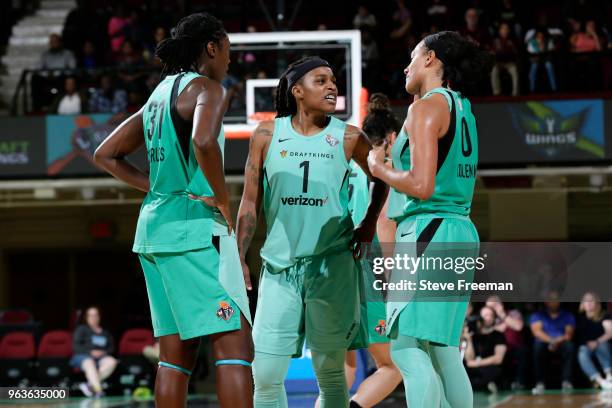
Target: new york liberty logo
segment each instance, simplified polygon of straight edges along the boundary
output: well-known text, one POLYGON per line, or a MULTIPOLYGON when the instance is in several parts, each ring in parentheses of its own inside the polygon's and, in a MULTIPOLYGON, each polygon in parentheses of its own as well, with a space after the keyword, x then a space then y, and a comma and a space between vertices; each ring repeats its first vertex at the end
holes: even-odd
POLYGON ((377 334, 381 336, 385 334, 386 329, 386 325, 385 320, 379 320, 378 324, 374 329, 377 334))
POLYGON ((228 302, 222 301, 218 303, 220 307, 216 313, 217 317, 226 321, 227 321, 233 316, 234 312, 233 308, 232 308, 228 302))
POLYGON ((602 108, 598 105, 601 101, 565 101, 561 102, 528 102, 516 108, 510 107, 515 128, 522 136, 526 145, 543 153, 548 157, 553 157, 564 151, 579 150, 593 155, 600 158, 604 158, 603 118, 602 108))
POLYGON ((325 137, 326 142, 332 147, 334 147, 339 143, 338 139, 334 138, 332 135, 328 134, 325 137))

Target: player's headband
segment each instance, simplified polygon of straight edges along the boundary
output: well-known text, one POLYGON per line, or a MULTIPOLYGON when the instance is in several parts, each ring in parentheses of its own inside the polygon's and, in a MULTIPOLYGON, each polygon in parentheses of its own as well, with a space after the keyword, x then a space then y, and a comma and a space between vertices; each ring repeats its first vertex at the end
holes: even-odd
POLYGON ((443 48, 442 41, 436 41, 439 37, 438 33, 425 37, 424 42, 425 46, 430 50, 435 52, 436 57, 445 65, 447 65, 448 59, 446 53, 443 48))
POLYGON ((307 73, 312 70, 319 67, 327 67, 331 68, 330 64, 325 60, 319 57, 314 57, 300 64, 293 67, 288 71, 286 75, 288 83, 287 93, 289 93, 297 81, 307 73))

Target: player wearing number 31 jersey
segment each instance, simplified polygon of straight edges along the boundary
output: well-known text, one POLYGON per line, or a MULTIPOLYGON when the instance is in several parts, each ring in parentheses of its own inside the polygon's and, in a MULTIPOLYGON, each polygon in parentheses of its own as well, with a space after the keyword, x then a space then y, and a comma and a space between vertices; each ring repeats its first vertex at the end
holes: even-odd
POLYGON ((159 43, 156 54, 162 60, 164 77, 142 109, 117 128, 94 154, 98 164, 116 177, 147 193, 140 211, 133 250, 138 253, 145 277, 155 337, 160 337, 160 360, 156 378, 155 397, 157 407, 185 407, 189 377, 195 365, 201 335, 211 335, 215 361, 218 398, 222 408, 252 407, 251 365, 252 353, 250 314, 229 205, 223 170, 223 150, 224 140, 221 122, 225 111, 225 94, 220 82, 227 72, 229 61, 229 39, 220 21, 208 14, 202 13, 184 17, 173 31, 173 36, 159 43), (126 156, 145 143, 150 172, 148 176, 125 160, 126 156))
POLYGON ((366 162, 367 154, 371 148, 369 141, 360 130, 328 115, 335 111, 337 92, 334 75, 328 63, 318 57, 310 57, 291 64, 280 80, 276 100, 277 119, 260 124, 253 134, 245 172, 245 187, 238 217, 238 238, 243 267, 247 271, 244 258, 255 228, 258 209, 262 201, 267 227, 266 241, 261 251, 263 266, 254 329, 255 358, 253 367, 256 407, 288 407, 283 383, 292 356, 300 355, 305 339, 312 352, 313 364, 321 392, 321 407, 343 408, 348 406, 348 394, 343 368, 345 353, 360 331, 360 312, 359 293, 360 271, 350 247, 352 242, 372 242, 376 221, 387 191, 385 185, 377 181, 373 190, 371 203, 362 223, 355 229, 348 208, 348 179, 351 169, 349 163, 352 158, 369 174, 366 162))

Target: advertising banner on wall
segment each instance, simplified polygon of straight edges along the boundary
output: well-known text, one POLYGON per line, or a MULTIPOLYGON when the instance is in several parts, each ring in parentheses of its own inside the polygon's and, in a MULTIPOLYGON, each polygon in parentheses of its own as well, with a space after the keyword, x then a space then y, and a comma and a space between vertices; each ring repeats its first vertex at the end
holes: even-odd
MULTIPOLYGON (((100 174, 101 172, 93 163, 93 155, 96 149, 125 118, 124 114, 120 116, 107 114, 91 114, 89 115, 52 115, 46 116, 46 175, 51 176, 83 176, 100 174)), ((146 160, 143 148, 128 157, 130 161, 142 168, 146 168, 146 160)))
POLYGON ((548 164, 582 162, 590 164, 612 160, 611 143, 612 135, 607 135, 608 143, 606 143, 604 107, 604 101, 599 99, 586 100, 536 101, 513 103, 477 104, 474 109, 478 125, 480 148, 480 164, 502 166, 506 164, 548 164))
POLYGON ((0 121, 0 176, 7 177, 26 177, 39 176, 45 173, 45 157, 46 147, 45 142, 40 136, 44 134, 45 128, 44 120, 37 118, 26 120, 19 118, 5 118, 0 121))
MULTIPOLYGON (((490 167, 575 164, 596 165, 612 162, 612 119, 612 102, 599 99, 579 99, 573 100, 550 100, 507 103, 474 103, 474 111, 477 120, 479 143, 479 166, 490 167)), ((50 115, 43 117, 0 118, 0 178, 24 178, 71 177, 104 175, 93 163, 93 153, 100 144, 124 119, 125 115, 91 114, 87 115, 50 115)), ((244 166, 248 152, 248 139, 227 139, 225 149, 225 169, 228 174, 243 174, 244 166)), ((145 152, 143 148, 127 158, 145 171, 148 167, 145 152)))

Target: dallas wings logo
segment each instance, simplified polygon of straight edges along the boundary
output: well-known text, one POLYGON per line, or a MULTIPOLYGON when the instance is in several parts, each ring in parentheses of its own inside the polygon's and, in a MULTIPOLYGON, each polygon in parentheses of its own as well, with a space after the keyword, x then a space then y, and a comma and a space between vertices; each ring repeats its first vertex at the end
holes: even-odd
POLYGON ((523 137, 526 145, 543 153, 548 157, 554 157, 563 152, 576 149, 590 154, 600 158, 604 158, 603 117, 603 109, 600 101, 565 101, 561 102, 528 102, 518 107, 510 107, 515 128, 523 137))

